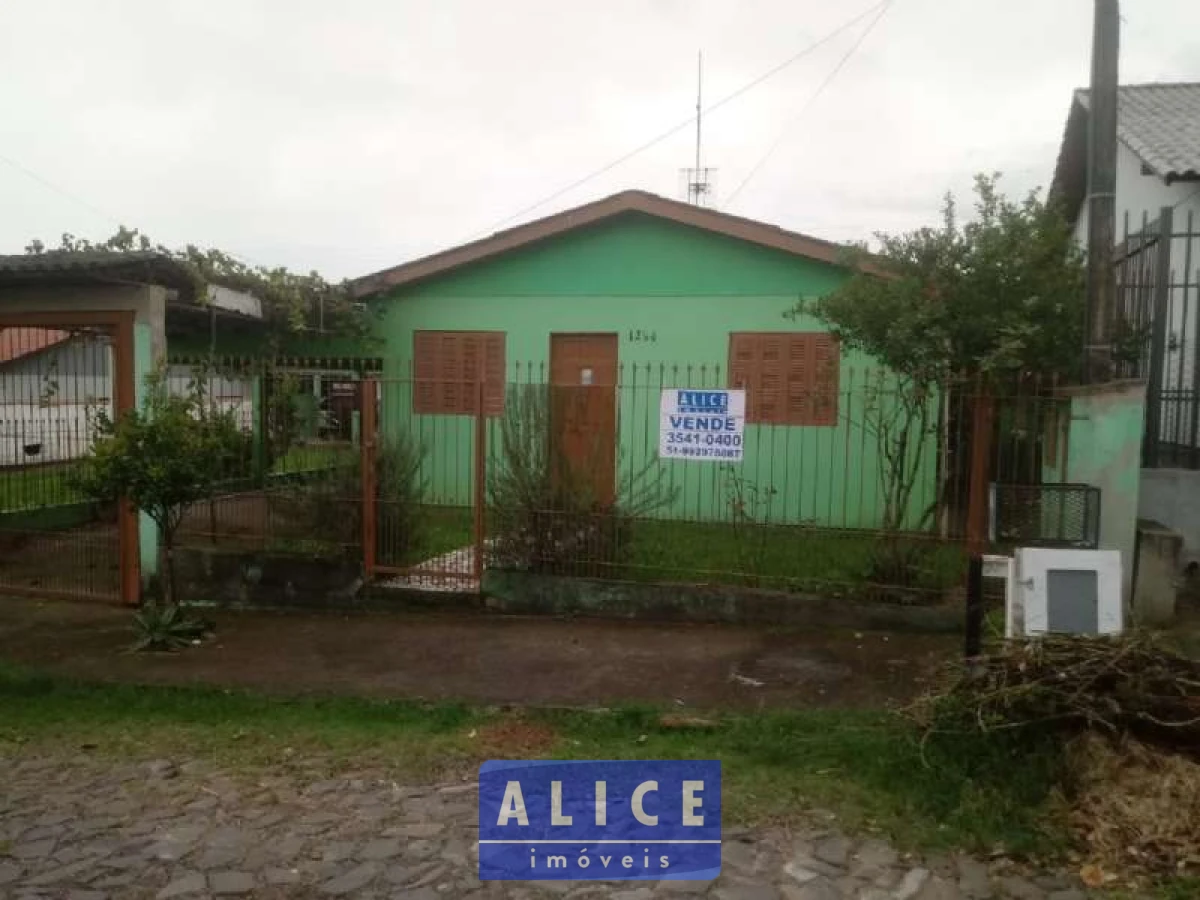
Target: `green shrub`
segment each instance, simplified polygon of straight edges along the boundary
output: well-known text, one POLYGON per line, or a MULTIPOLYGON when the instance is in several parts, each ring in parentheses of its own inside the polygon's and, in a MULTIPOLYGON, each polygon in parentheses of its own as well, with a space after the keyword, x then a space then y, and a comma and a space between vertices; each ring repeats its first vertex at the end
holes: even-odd
POLYGON ((154 605, 145 606, 134 617, 134 629, 137 636, 133 649, 140 651, 169 651, 183 648, 200 639, 212 629, 210 624, 197 619, 190 618, 179 605, 154 605))
POLYGON ((553 439, 549 385, 516 385, 510 386, 500 430, 500 456, 490 465, 487 492, 492 540, 490 556, 499 567, 536 572, 589 575, 609 575, 628 549, 636 519, 670 503, 675 494, 663 486, 655 456, 635 472, 618 477, 614 499, 597 497, 592 476, 597 466, 608 464, 611 453, 597 443, 585 464, 568 460, 553 439))
MULTIPOLYGON (((309 546, 323 546, 336 555, 354 556, 361 553, 363 522, 361 453, 355 451, 333 466, 285 488, 272 498, 273 509, 285 523, 288 533, 310 541, 309 546)), ((377 450, 375 464, 376 529, 379 543, 389 558, 406 554, 416 543, 421 527, 425 484, 421 475, 422 447, 407 434, 380 442, 377 450)))

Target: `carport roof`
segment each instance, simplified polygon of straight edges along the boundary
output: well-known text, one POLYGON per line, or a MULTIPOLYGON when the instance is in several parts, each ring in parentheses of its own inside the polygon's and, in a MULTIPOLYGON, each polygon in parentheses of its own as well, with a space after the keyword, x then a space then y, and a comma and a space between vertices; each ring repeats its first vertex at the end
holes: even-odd
POLYGON ((178 291, 182 299, 191 301, 195 292, 195 282, 185 267, 165 254, 153 251, 122 252, 118 251, 51 251, 37 254, 0 255, 0 286, 38 284, 75 284, 110 281, 155 284, 178 291))

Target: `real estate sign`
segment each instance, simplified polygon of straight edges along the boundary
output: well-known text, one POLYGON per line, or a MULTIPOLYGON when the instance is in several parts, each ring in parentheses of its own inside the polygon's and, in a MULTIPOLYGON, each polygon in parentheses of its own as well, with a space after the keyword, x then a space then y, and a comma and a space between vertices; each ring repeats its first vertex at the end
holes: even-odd
POLYGON ((742 461, 744 448, 745 390, 663 389, 661 397, 659 454, 661 458, 738 462, 742 461))

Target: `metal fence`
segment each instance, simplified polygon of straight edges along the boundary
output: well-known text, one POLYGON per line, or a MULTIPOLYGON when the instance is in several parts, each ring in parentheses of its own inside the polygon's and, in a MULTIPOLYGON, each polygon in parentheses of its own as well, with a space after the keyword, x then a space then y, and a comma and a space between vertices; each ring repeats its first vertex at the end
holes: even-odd
MULTIPOLYGON (((621 364, 608 376, 592 373, 571 383, 542 363, 511 365, 502 383, 393 375, 404 367, 320 369, 311 365, 228 361, 206 367, 178 359, 173 389, 195 389, 198 378, 208 399, 235 411, 244 429, 243 451, 205 499, 190 508, 179 533, 181 545, 271 552, 361 562, 369 578, 391 587, 430 591, 479 591, 485 569, 627 581, 705 584, 915 603, 935 603, 961 590, 967 549, 988 543, 990 485, 1049 485, 1066 479, 1069 403, 1038 381, 998 386, 960 380, 920 390, 889 373, 843 368, 835 389, 790 397, 793 419, 762 420, 771 404, 755 402, 742 430, 700 429, 695 443, 664 444, 664 401, 681 390, 699 394, 728 387, 729 374, 721 365, 621 364), (820 424, 805 422, 822 392, 820 424)), ((1065 525, 1046 492, 1022 504, 1022 527, 1052 539, 1065 525)))
POLYGON ((90 450, 98 415, 116 412, 117 334, 106 325, 0 325, 0 592, 91 597, 118 600, 123 592, 120 505, 91 503, 73 487, 71 471, 90 450))
POLYGON ((1144 378, 1147 382, 1145 439, 1143 446, 1143 466, 1200 468, 1200 326, 1200 225, 1190 210, 1181 218, 1172 207, 1164 207, 1154 222, 1146 215, 1136 226, 1125 220, 1124 237, 1116 252, 1117 301, 1113 328, 1118 377, 1144 378))

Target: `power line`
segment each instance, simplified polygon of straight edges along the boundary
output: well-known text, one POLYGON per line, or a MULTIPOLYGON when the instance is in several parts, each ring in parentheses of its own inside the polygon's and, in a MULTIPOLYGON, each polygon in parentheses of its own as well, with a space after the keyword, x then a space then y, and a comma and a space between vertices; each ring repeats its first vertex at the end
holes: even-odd
POLYGON ((877 11, 885 10, 892 0, 883 0, 844 23, 834 30, 729 94, 628 152, 531 204, 483 229, 474 232, 467 236, 468 240, 494 231, 604 174, 692 125, 700 114, 709 114, 761 84, 877 11))
MULTIPOLYGON (((120 218, 61 187, 8 156, 0 153, 0 162, 4 163, 50 190, 120 227, 125 227, 125 223, 120 218)), ((235 258, 246 264, 265 269, 273 268, 260 262, 229 251, 225 251, 228 256, 235 258)))
POLYGON ((875 17, 867 26, 852 45, 780 132, 768 149, 754 165, 746 176, 726 199, 727 205, 731 203, 773 155, 796 123, 820 96, 842 69, 883 17, 890 7, 892 0, 886 0, 880 6, 879 11, 875 17))
POLYGON ((116 223, 122 225, 118 218, 59 186, 16 161, 6 155, 0 154, 0 160, 24 175, 63 197, 87 209, 100 217, 116 223))

